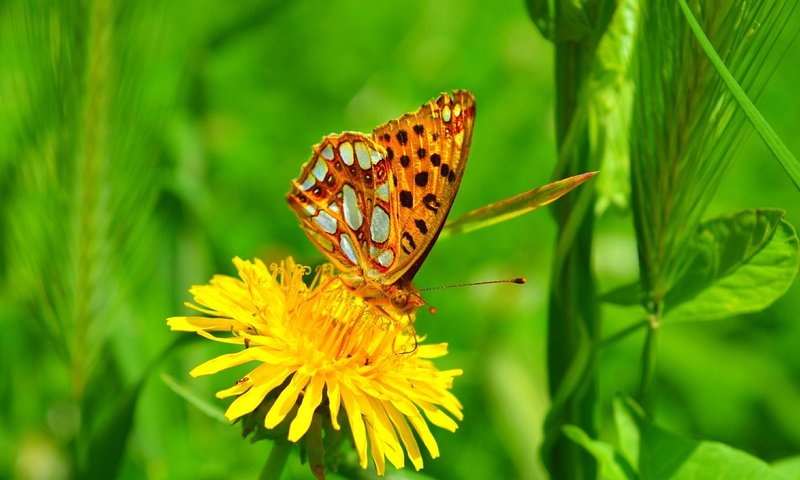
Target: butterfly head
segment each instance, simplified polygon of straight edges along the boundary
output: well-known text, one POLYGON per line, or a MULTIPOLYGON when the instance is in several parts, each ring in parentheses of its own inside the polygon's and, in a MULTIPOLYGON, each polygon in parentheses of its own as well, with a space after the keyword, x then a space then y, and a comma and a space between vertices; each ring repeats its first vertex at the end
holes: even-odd
POLYGON ((413 291, 396 285, 392 285, 387 292, 387 297, 393 309, 403 314, 412 312, 418 309, 420 306, 425 305, 425 301, 421 297, 414 289, 413 291))

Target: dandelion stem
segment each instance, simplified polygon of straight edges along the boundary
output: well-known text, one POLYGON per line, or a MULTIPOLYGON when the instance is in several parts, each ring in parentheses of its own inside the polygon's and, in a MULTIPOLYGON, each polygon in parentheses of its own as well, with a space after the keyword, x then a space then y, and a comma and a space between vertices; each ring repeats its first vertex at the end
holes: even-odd
POLYGON ((266 462, 259 475, 259 480, 276 480, 280 478, 288 458, 292 445, 286 441, 276 440, 273 444, 266 462))

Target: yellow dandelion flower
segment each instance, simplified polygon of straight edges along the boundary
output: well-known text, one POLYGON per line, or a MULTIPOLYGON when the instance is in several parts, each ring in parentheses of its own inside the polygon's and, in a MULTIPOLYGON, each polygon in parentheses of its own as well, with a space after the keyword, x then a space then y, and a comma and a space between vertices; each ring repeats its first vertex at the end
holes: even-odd
POLYGON ((230 388, 217 393, 218 398, 237 396, 225 412, 229 421, 250 414, 263 404, 263 425, 271 430, 288 421, 288 440, 298 443, 309 431, 315 413, 327 416, 333 429, 340 430, 340 407, 344 410, 361 467, 368 467, 368 450, 380 475, 385 472, 385 458, 397 468, 403 468, 406 455, 418 471, 424 464, 414 431, 434 459, 440 454, 427 422, 453 432, 462 418, 462 405, 450 391, 454 377, 462 374, 461 370, 438 371, 430 360, 447 354, 447 344, 420 345, 409 331, 414 314, 398 317, 375 308, 353 294, 334 274, 331 265, 322 266, 308 286, 302 280, 311 269, 297 264, 290 258, 268 269, 258 258, 253 262, 234 258, 241 280, 225 276, 215 276, 208 285, 194 286, 190 290, 197 305, 186 305, 209 316, 170 317, 168 324, 172 330, 195 332, 210 340, 241 345, 246 348, 207 361, 189 372, 193 376, 207 375, 250 362, 259 362, 247 375, 230 388))

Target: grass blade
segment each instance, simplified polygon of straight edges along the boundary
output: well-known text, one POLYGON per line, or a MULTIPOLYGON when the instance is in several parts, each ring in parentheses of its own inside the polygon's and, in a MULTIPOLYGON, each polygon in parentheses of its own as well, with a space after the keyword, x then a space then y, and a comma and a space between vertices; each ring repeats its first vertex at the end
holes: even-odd
POLYGON ((771 127, 727 68, 692 13, 685 0, 679 0, 679 4, 691 29, 702 48, 737 102, 755 129, 764 141, 767 146, 774 155, 797 189, 800 190, 800 163, 771 127))
POLYGON ((519 216, 551 203, 597 174, 599 172, 588 172, 550 183, 524 193, 487 205, 448 222, 442 232, 440 238, 473 231, 493 225, 519 216))

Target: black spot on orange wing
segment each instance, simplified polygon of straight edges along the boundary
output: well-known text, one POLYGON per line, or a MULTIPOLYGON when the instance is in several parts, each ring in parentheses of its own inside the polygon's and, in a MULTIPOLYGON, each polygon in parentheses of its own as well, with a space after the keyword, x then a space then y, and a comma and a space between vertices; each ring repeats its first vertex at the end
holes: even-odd
POLYGON ((442 164, 440 169, 440 173, 442 177, 447 177, 450 172, 449 165, 447 164, 442 164))
POLYGON ((420 219, 415 219, 415 224, 418 230, 419 230, 422 235, 427 234, 428 230, 427 226, 424 220, 420 219))
POLYGON ((456 177, 455 173, 454 171, 450 171, 448 178, 449 183, 453 183, 455 181, 456 177))
POLYGON ((414 125, 413 129, 416 134, 418 135, 422 135, 424 131, 424 126, 420 124, 416 124, 418 125, 414 125))
POLYGON ((428 173, 429 172, 426 171, 422 172, 418 172, 415 176, 414 180, 416 185, 422 187, 426 186, 428 182, 428 173))
POLYGON ((404 207, 408 208, 412 208, 413 204, 413 196, 411 192, 407 190, 402 190, 399 195, 400 204, 404 207))
POLYGON ((431 210, 432 212, 437 213, 439 208, 441 205, 437 198, 435 194, 429 193, 423 197, 423 203, 427 209, 431 210))
POLYGON ((387 158, 391 161, 394 157, 394 153, 392 148, 391 147, 387 147, 386 150, 387 154, 387 158))
POLYGON ((417 155, 419 159, 424 159, 426 155, 426 150, 423 148, 419 148, 417 152, 417 155))
POLYGON ((430 157, 431 164, 434 166, 439 166, 441 161, 441 156, 437 153, 432 153, 430 157))
POLYGON ((396 137, 400 145, 406 145, 408 141, 408 135, 406 131, 404 130, 400 130, 396 135, 396 137))
POLYGON ((406 168, 409 166, 410 162, 410 158, 406 155, 402 155, 400 158, 400 162, 403 167, 406 168))
POLYGON ((408 232, 404 231, 401 237, 400 244, 402 250, 407 254, 411 254, 416 248, 416 244, 414 240, 412 235, 408 232))

